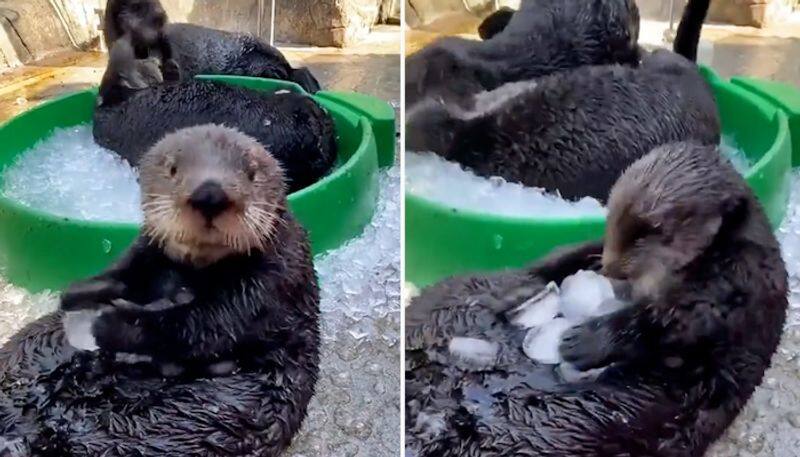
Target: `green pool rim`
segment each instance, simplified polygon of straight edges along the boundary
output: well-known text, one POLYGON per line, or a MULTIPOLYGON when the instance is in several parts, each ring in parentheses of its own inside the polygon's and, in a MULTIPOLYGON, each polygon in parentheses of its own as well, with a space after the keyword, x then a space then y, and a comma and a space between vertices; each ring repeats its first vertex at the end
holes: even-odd
MULTIPOLYGON (((295 215, 309 232, 314 253, 319 254, 338 247, 360 234, 372 218, 377 203, 379 156, 386 162, 393 158, 394 131, 389 139, 376 139, 372 127, 377 123, 372 113, 385 117, 395 112, 385 102, 359 94, 329 92, 312 97, 332 114, 336 123, 340 154, 348 155, 330 174, 312 185, 288 196, 289 205, 295 215), (392 145, 391 150, 378 151, 378 142, 392 145), (371 104, 363 109, 356 109, 366 101, 371 104)), ((0 268, 9 281, 32 291, 61 288, 73 280, 99 271, 117 257, 139 233, 139 224, 126 222, 92 221, 61 216, 31 208, 0 194, 0 268), (89 250, 74 260, 61 253, 52 253, 53 261, 69 264, 60 269, 58 265, 46 265, 41 268, 28 261, 25 247, 19 241, 27 236, 36 244, 50 235, 45 244, 89 250), (111 247, 106 251, 106 241, 111 247)), ((67 94, 45 102, 0 124, 0 152, 3 156, 0 169, 4 170, 21 153, 49 136, 55 129, 90 124, 97 88, 67 94), (55 110, 73 110, 59 115, 42 119, 44 115, 55 110)), ((303 93, 299 86, 289 82, 258 78, 206 75, 197 79, 205 79, 267 91, 289 90, 303 93)), ((41 262, 51 263, 36 245, 27 250, 41 262)))
MULTIPOLYGON (((604 229, 604 216, 583 216, 568 218, 541 218, 488 214, 473 210, 458 208, 423 198, 406 191, 404 196, 406 228, 405 255, 405 280, 421 287, 453 275, 520 267, 533 261, 558 246, 602 237, 604 229), (513 250, 507 247, 508 243, 514 244, 513 250)), ((723 122, 723 133, 729 135, 728 127, 740 115, 723 111, 733 99, 748 106, 749 116, 759 116, 765 125, 769 124, 772 137, 769 145, 742 147, 748 156, 761 155, 745 174, 746 179, 761 201, 773 226, 777 226, 784 216, 789 193, 788 174, 791 168, 791 140, 787 117, 783 112, 755 94, 720 78, 711 70, 704 68, 703 73, 717 96, 723 122)), ((744 136, 758 137, 755 133, 744 136)))

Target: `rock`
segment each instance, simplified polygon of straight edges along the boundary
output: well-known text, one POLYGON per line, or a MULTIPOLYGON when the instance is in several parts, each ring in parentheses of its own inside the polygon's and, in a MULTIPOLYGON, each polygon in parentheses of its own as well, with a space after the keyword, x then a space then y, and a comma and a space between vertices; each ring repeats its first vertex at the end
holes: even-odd
POLYGON ((343 47, 357 42, 367 35, 374 24, 378 21, 381 7, 383 0, 350 0, 346 1, 324 0, 279 0, 277 4, 276 27, 276 41, 299 43, 320 46, 330 46, 343 47))
MULTIPOLYGON (((275 40, 279 43, 305 44, 319 46, 346 46, 356 42, 363 38, 380 18, 383 4, 399 9, 399 0, 276 0, 275 40)), ((211 2, 187 2, 180 0, 161 0, 172 22, 188 22, 219 29, 254 34, 268 41, 270 34, 271 0, 263 0, 262 21, 258 22, 259 10, 258 0, 222 0, 211 2)))
POLYGON ((402 0, 382 0, 380 7, 379 23, 400 25, 400 17, 401 11, 400 6, 402 0))
POLYGON ((783 19, 783 11, 791 12, 790 2, 786 0, 712 0, 708 11, 707 20, 710 22, 718 22, 735 25, 744 26, 751 26, 761 28, 774 21, 779 21, 783 19))

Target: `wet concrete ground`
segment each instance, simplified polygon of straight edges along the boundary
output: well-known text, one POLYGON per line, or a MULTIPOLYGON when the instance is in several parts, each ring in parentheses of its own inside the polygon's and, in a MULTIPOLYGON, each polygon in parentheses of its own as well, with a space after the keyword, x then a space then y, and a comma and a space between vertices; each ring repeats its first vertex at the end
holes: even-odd
MULTIPOLYGON (((400 312, 399 303, 400 217, 399 170, 398 165, 381 173, 381 197, 375 218, 365 233, 348 247, 336 251, 327 259, 317 259, 323 290, 323 337, 321 372, 316 395, 309 408, 309 417, 286 455, 300 457, 396 457, 400 448, 399 345, 400 312), (367 251, 374 267, 350 281, 343 281, 347 288, 341 298, 326 290, 326 283, 341 288, 341 275, 333 264, 344 255, 354 257, 343 261, 348 265, 360 264, 359 252, 367 251), (357 316, 345 313, 337 307, 362 310, 357 316)), ((280 47, 294 65, 307 65, 326 89, 362 92, 385 100, 399 110, 400 84, 400 32, 399 27, 380 27, 363 43, 348 49, 280 47)), ((67 53, 0 75, 0 123, 50 98, 99 84, 107 58, 101 53, 67 53)), ((0 279, 0 345, 25 324, 57 308, 57 298, 53 293, 30 294, 0 279)))

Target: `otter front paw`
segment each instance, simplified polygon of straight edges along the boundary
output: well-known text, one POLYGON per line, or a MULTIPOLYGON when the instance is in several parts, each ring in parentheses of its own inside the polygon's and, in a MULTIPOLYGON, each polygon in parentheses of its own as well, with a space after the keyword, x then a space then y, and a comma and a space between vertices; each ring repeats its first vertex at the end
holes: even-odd
POLYGON ((583 371, 608 365, 612 353, 613 333, 603 321, 593 320, 581 325, 573 327, 565 332, 560 343, 559 350, 562 359, 583 371))
POLYGON ((71 285, 60 297, 60 306, 63 311, 75 311, 85 309, 93 309, 110 304, 112 300, 122 297, 126 292, 126 287, 124 283, 111 279, 94 279, 86 281, 78 282, 71 285))
POLYGON ((179 82, 181 79, 181 71, 179 66, 177 62, 173 59, 167 59, 162 66, 163 81, 169 83, 179 82))
POLYGON ((111 352, 125 352, 136 353, 136 350, 143 340, 143 331, 139 326, 131 324, 121 316, 119 311, 110 310, 102 314, 97 318, 92 327, 92 333, 99 348, 111 352))

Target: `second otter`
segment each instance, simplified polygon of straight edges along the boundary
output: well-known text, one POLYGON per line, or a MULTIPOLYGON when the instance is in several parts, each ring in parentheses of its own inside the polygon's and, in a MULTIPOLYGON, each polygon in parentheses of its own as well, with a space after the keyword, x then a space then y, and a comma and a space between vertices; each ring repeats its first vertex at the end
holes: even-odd
POLYGON ((320 84, 307 68, 293 68, 280 51, 252 35, 227 32, 187 23, 167 23, 167 15, 159 0, 108 0, 104 22, 104 37, 109 50, 122 36, 130 36, 137 45, 137 57, 141 59, 150 57, 153 50, 158 53, 158 57, 179 67, 181 77, 188 79, 200 74, 217 74, 250 76, 294 81, 311 94, 320 90, 320 84))
POLYGON ((212 123, 236 128, 258 140, 283 165, 291 193, 312 184, 328 173, 336 160, 337 148, 333 119, 314 99, 305 94, 291 93, 268 93, 207 81, 196 80, 148 86, 147 82, 159 80, 159 66, 150 60, 137 59, 129 36, 117 41, 111 51, 109 63, 100 88, 99 104, 94 113, 94 138, 97 143, 116 152, 136 167, 144 153, 165 135, 182 128, 212 123))

